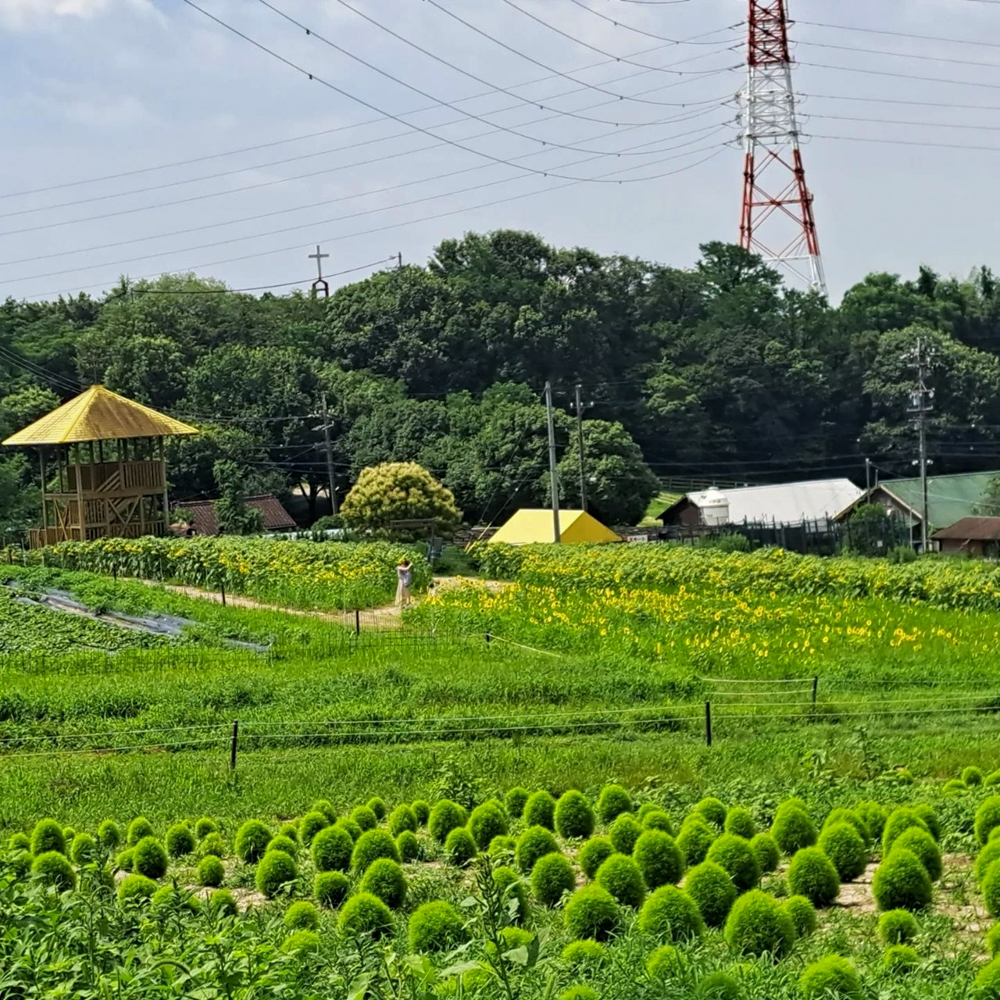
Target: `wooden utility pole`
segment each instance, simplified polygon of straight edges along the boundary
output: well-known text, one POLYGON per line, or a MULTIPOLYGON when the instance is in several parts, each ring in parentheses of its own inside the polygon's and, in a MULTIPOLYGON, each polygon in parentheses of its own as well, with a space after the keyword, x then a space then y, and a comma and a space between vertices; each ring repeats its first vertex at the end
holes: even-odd
POLYGON ((577 424, 579 459, 579 477, 581 509, 585 512, 587 511, 587 502, 585 472, 585 457, 583 423, 583 407, 581 399, 581 386, 578 382, 575 387, 575 404, 577 420, 577 424))
POLYGON ((918 338, 915 351, 910 354, 910 362, 916 374, 916 386, 911 395, 911 405, 908 412, 912 416, 918 432, 918 463, 921 488, 921 553, 928 552, 929 536, 929 507, 927 475, 929 462, 928 457, 926 427, 928 415, 932 412, 934 391, 926 386, 932 352, 926 350, 923 341, 918 338))
POLYGON ((336 517, 338 513, 338 506, 336 490, 335 469, 332 446, 326 393, 324 392, 321 397, 326 459, 331 508, 331 514, 336 517))
POLYGON ((557 457, 551 384, 548 380, 545 384, 545 397, 549 452, 551 499, 553 515, 553 540, 556 544, 561 542, 558 478, 557 473, 557 457))

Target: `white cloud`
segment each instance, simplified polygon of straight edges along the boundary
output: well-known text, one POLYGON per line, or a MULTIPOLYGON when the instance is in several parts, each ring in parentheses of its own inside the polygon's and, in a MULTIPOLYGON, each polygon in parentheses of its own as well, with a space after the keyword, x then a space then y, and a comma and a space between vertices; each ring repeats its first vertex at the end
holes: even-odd
POLYGON ((9 27, 26 29, 43 26, 52 17, 66 17, 89 19, 100 15, 108 11, 113 7, 123 5, 138 9, 153 9, 149 0, 0 0, 0 21, 9 27))

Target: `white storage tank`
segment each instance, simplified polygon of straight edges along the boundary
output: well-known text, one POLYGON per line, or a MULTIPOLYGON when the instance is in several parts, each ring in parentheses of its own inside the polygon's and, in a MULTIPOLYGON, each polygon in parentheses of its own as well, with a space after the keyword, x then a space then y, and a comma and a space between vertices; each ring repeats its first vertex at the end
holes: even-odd
POLYGON ((712 527, 722 526, 730 523, 730 506, 729 501, 725 494, 717 488, 713 487, 699 495, 698 503, 701 513, 702 522, 705 526, 712 527))

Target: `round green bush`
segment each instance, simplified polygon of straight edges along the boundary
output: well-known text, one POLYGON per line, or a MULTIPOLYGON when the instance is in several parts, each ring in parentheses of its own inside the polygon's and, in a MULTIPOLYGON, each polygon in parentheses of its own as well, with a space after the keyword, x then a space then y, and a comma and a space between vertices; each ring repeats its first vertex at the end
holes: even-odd
POLYGON ((977 767, 973 766, 967 766, 962 771, 960 777, 964 784, 970 787, 977 787, 983 784, 984 780, 983 772, 977 767))
POLYGON ((218 832, 218 826, 215 821, 208 817, 201 817, 196 822, 194 828, 194 833, 197 839, 201 840, 210 833, 218 832))
POLYGON ((982 891, 987 912, 994 917, 1000 916, 1000 862, 995 862, 988 868, 982 884, 982 891))
POLYGON ((977 809, 974 826, 976 837, 980 845, 985 845, 989 840, 989 836, 992 830, 1000 825, 1000 796, 993 795, 984 800, 977 809))
POLYGON ((926 824, 911 807, 898 807, 890 813, 883 832, 882 843, 882 858, 888 857, 896 838, 909 828, 916 827, 929 832, 926 824))
POLYGON ((704 861, 710 848, 716 837, 716 832, 699 816, 686 818, 682 824, 676 840, 688 866, 698 865, 704 861))
POLYGON ((556 801, 548 791, 540 790, 530 796, 525 804, 522 816, 526 826, 541 826, 554 831, 554 820, 556 801))
POLYGON ((881 839, 888 816, 887 810, 879 803, 868 800, 860 803, 854 810, 864 823, 871 840, 877 841, 881 839))
POLYGON ((638 865, 647 887, 652 890, 664 885, 679 883, 684 873, 685 867, 683 855, 672 836, 657 829, 647 829, 637 840, 633 853, 633 857, 638 865))
POLYGON ((883 942, 888 945, 906 944, 915 939, 919 931, 917 922, 911 911, 900 909, 895 909, 883 913, 880 917, 878 923, 878 935, 883 942))
POLYGON ((486 850, 495 837, 507 835, 508 831, 508 825, 507 816, 500 806, 495 803, 489 802, 476 807, 471 813, 468 823, 468 829, 476 845, 479 850, 486 850))
POLYGON ((168 829, 165 836, 165 845, 170 857, 177 858, 193 853, 196 846, 196 842, 194 834, 186 824, 178 823, 168 829))
POLYGON ((286 937, 281 946, 282 951, 287 954, 306 954, 318 951, 321 946, 321 939, 315 931, 305 929, 294 931, 286 937))
POLYGON ((598 968, 603 964, 607 957, 606 947, 589 934, 579 939, 571 941, 562 951, 560 957, 563 963, 575 971, 598 968))
POLYGON ((257 820, 248 820, 238 830, 234 845, 237 856, 243 862, 249 864, 255 863, 262 857, 271 838, 271 832, 265 824, 257 820))
POLYGON ((493 869, 493 883, 503 898, 507 912, 514 923, 519 923, 525 920, 529 913, 529 907, 528 894, 524 883, 518 873, 508 866, 502 865, 493 869))
POLYGON ((839 955, 829 955, 807 967, 800 980, 800 989, 805 1000, 860 1000, 862 993, 861 981, 857 971, 851 962, 839 955))
POLYGON ((609 892, 619 904, 634 908, 641 906, 646 895, 646 886, 640 868, 634 859, 624 854, 617 853, 610 856, 600 867, 596 876, 596 883, 609 892))
POLYGON ((117 897, 120 903, 125 903, 132 900, 149 900, 157 890, 157 883, 144 876, 136 874, 129 874, 118 884, 117 897))
POLYGON ((337 818, 336 811, 330 801, 326 799, 319 799, 314 802, 310 808, 309 812, 320 812, 327 816, 330 823, 334 822, 337 818))
POLYGON ((953 797, 961 795, 968 791, 968 787, 961 781, 957 779, 946 781, 942 787, 942 795, 946 797, 953 797))
POLYGON ((756 856, 747 840, 734 834, 724 834, 714 841, 707 854, 706 861, 720 865, 729 875, 738 891, 745 892, 757 885, 761 876, 760 868, 756 856))
POLYGON ((364 831, 352 820, 348 817, 344 817, 337 821, 333 826, 346 832, 351 838, 355 844, 364 831))
POLYGON ((599 885, 590 885, 575 891, 566 904, 564 915, 565 928, 574 939, 592 939, 596 941, 607 940, 617 928, 620 918, 619 906, 610 892, 599 885))
POLYGON ((147 836, 140 841, 133 849, 133 870, 154 880, 162 878, 166 873, 168 866, 168 856, 163 846, 155 837, 147 836))
POLYGON ((283 919, 284 925, 289 931, 302 930, 316 930, 319 925, 319 913, 314 904, 307 901, 300 901, 292 904, 286 911, 283 919))
POLYGON ((973 995, 976 1000, 1000 1000, 1000 959, 994 959, 979 971, 975 980, 973 995))
POLYGON ((696 1000, 742 1000, 743 994, 737 981, 730 975, 721 971, 715 971, 698 982, 695 994, 696 1000))
POLYGON ((578 984, 568 988, 559 994, 558 1000, 600 1000, 599 994, 591 987, 583 984, 578 984))
POLYGON ((126 842, 128 846, 133 847, 137 845, 139 841, 148 837, 154 836, 155 832, 151 824, 143 817, 136 817, 129 825, 127 829, 126 842))
POLYGON ((378 818, 372 810, 367 806, 359 806, 351 811, 348 818, 364 832, 370 830, 375 829, 378 825, 378 818))
POLYGON ((596 823, 596 815, 589 801, 583 793, 577 790, 570 790, 563 794, 557 802, 554 817, 556 831, 565 839, 585 839, 593 835, 596 823))
POLYGON ((918 817, 924 821, 930 834, 936 842, 940 842, 942 833, 940 822, 933 808, 928 803, 920 803, 913 808, 918 817))
POLYGON ((975 874, 978 881, 982 883, 988 870, 996 861, 1000 860, 1000 836, 996 837, 992 837, 979 853, 974 868, 975 874))
POLYGON ((411 808, 417 820, 418 826, 422 827, 427 825, 429 819, 431 808, 429 803, 421 799, 417 799, 411 804, 411 808))
POLYGON ((203 856, 213 855, 222 859, 226 856, 226 849, 224 841, 218 832, 208 833, 199 846, 199 853, 203 856))
POLYGON ((63 835, 68 848, 76 835, 76 830, 71 826, 67 826, 63 828, 63 835))
POLYGON ((221 860, 215 856, 207 855, 200 862, 197 871, 197 879, 200 886, 216 888, 221 885, 225 876, 225 869, 221 860))
POLYGON ((653 892, 646 901, 639 914, 639 925, 643 932, 661 941, 679 941, 699 936, 703 933, 704 923, 699 909, 692 898, 684 891, 672 885, 662 886, 653 892))
POLYGON ((802 938, 810 936, 815 932, 817 925, 817 918, 815 906, 806 897, 795 895, 785 900, 782 906, 792 923, 797 938, 802 938))
POLYGON ((893 851, 903 848, 915 854, 924 866, 932 882, 940 880, 943 870, 941 852, 936 842, 930 833, 915 827, 910 827, 897 837, 893 845, 893 851))
POLYGON ((404 830, 396 836, 396 845, 402 863, 410 863, 420 859, 422 851, 419 841, 414 833, 409 830, 404 830))
POLYGON ((317 872, 345 871, 349 869, 355 845, 347 831, 335 825, 325 828, 317 833, 312 842, 311 855, 317 872))
POLYGON ((341 910, 338 925, 341 934, 354 937, 368 935, 377 939, 393 931, 393 913, 380 898, 368 893, 360 892, 348 899, 341 910))
POLYGON ((289 890, 291 885, 297 880, 298 872, 294 859, 289 855, 281 851, 266 852, 258 864, 255 876, 255 883, 257 890, 269 899, 289 890))
POLYGON ((9 871, 13 874, 16 879, 24 879, 29 875, 33 858, 29 851, 22 849, 17 849, 6 854, 3 860, 9 871))
POLYGON ((832 862, 840 880, 844 882, 851 882, 866 871, 869 855, 864 841, 856 828, 849 823, 841 822, 822 828, 818 844, 819 848, 832 862))
POLYGON ((98 851, 98 846, 93 836, 85 832, 80 832, 73 838, 69 853, 72 861, 79 866, 89 864, 96 860, 98 851))
POLYGON ((534 866, 531 873, 531 886, 534 897, 544 906, 555 906, 561 899, 563 894, 573 890, 576 883, 572 865, 566 857, 559 853, 551 853, 539 859, 534 866))
POLYGON ((516 851, 517 843, 516 838, 506 835, 502 835, 493 838, 488 847, 488 852, 492 858, 497 858, 506 860, 513 859, 516 851))
POLYGON ((200 900, 187 890, 174 884, 161 887, 154 892, 150 900, 151 910, 162 917, 170 913, 180 915, 198 913, 201 908, 200 900))
POLYGON ((771 833, 758 833, 750 840, 750 846, 755 855, 762 874, 768 874, 776 871, 780 863, 781 853, 779 848, 771 833))
POLYGON ((111 851, 118 847, 122 839, 122 833, 117 823, 110 819, 106 819, 98 826, 97 836, 101 845, 108 850, 111 851))
MULTIPOLYGON (((281 850, 295 858, 298 852, 299 846, 297 842, 286 836, 278 834, 268 842, 265 852, 273 850, 281 850)), ((315 843, 315 837, 313 842, 315 843)))
POLYGON ((701 816, 712 826, 721 831, 724 827, 727 816, 727 808, 718 798, 705 797, 695 807, 695 813, 701 816))
POLYGON ((414 911, 409 920, 408 933, 410 948, 413 953, 450 951, 465 941, 466 937, 465 925, 462 915, 452 904, 442 900, 422 904, 414 911))
POLYGON ((313 894, 320 906, 329 909, 337 909, 348 896, 350 889, 350 881, 344 873, 339 871, 326 871, 315 874, 313 885, 313 894))
POLYGON ((519 786, 511 789, 507 792, 504 798, 504 802, 505 808, 509 816, 513 819, 518 819, 522 818, 525 806, 531 794, 524 788, 519 786))
POLYGON ((819 847, 810 847, 799 850, 793 857, 787 871, 787 881, 790 893, 804 896, 817 907, 827 907, 835 901, 840 892, 840 880, 836 869, 832 862, 819 847))
POLYGON ((402 869, 398 863, 388 858, 380 858, 373 862, 364 874, 360 884, 360 890, 377 896, 391 909, 398 909, 402 906, 406 896, 407 886, 406 879, 402 869))
POLYGON ((462 827, 451 831, 446 839, 444 847, 444 853, 449 863, 458 867, 464 867, 470 864, 477 854, 476 844, 472 836, 466 828, 462 827))
POLYGON ((617 853, 631 854, 639 838, 643 832, 643 827, 631 813, 622 813, 614 820, 608 832, 609 838, 617 853))
POLYGON ((558 844, 550 830, 543 826, 532 826, 525 830, 518 839, 516 853, 516 862, 521 871, 527 874, 531 872, 538 860, 542 857, 559 851, 558 844))
POLYGON ((36 856, 51 852, 66 853, 66 840, 63 829, 54 819, 43 819, 36 823, 31 836, 31 853, 36 856))
POLYGON ((994 924, 990 929, 986 938, 986 942, 987 952, 991 958, 997 957, 1000 952, 1000 924, 994 924))
POLYGON ((809 814, 801 809, 791 807, 777 814, 771 829, 771 834, 782 852, 789 856, 804 848, 813 846, 817 840, 817 830, 809 814))
POLYGON ((115 865, 118 870, 131 872, 133 868, 134 856, 134 849, 127 849, 119 853, 115 861, 115 865))
POLYGON ((894 850, 879 866, 873 877, 872 890, 879 909, 883 911, 898 909, 919 910, 929 905, 932 898, 932 885, 927 871, 916 855, 905 849, 894 850))
POLYGON ((633 802, 630 794, 622 785, 612 784, 603 787, 599 795, 597 805, 597 812, 603 824, 610 824, 622 813, 631 812, 633 808, 633 802))
POLYGON ((433 839, 439 844, 443 844, 451 831, 464 825, 464 813, 458 805, 450 800, 442 799, 435 803, 430 813, 428 821, 428 829, 433 839))
POLYGON ((396 807, 389 816, 388 826, 391 833, 394 837, 405 831, 415 833, 419 826, 416 814, 411 806, 403 804, 396 807))
POLYGON ((752 890, 737 899, 728 917, 725 927, 725 938, 731 949, 738 953, 759 956, 768 954, 776 958, 782 957, 791 950, 795 937, 795 931, 790 918, 781 905, 771 896, 759 890, 752 890))
POLYGON ((681 969, 681 960, 677 949, 670 945, 662 945, 654 950, 648 957, 646 963, 646 974, 654 983, 665 983, 679 976, 681 969))
POLYGON ((55 850, 49 850, 35 856, 31 866, 31 873, 37 879, 61 892, 70 891, 76 887, 76 874, 70 862, 62 852, 55 850))
POLYGON ((775 814, 775 818, 792 809, 804 811, 808 813, 809 809, 807 803, 802 799, 798 797, 790 797, 781 802, 777 807, 775 814))
POLYGON ((379 829, 374 829, 365 831, 354 845, 351 857, 351 867, 359 874, 364 873, 374 861, 380 858, 388 858, 398 863, 400 860, 395 841, 387 831, 379 829))
POLYGON ((377 822, 380 822, 386 818, 388 811, 386 804, 381 798, 376 796, 372 798, 366 803, 366 807, 375 815, 377 822))
POLYGON ((656 808, 650 811, 643 817, 639 818, 645 830, 658 830, 666 833, 671 836, 674 836, 675 832, 673 821, 670 815, 664 810, 656 808))
POLYGON ((593 880, 602 863, 615 852, 610 840, 604 837, 597 836, 589 839, 579 851, 577 859, 582 871, 588 879, 593 880))
POLYGON ((751 813, 745 808, 738 806, 730 809, 726 815, 724 827, 724 832, 738 836, 749 841, 757 834, 756 826, 751 813))
POLYGON ((695 903, 706 925, 710 927, 723 927, 738 896, 738 892, 728 873, 718 865, 711 862, 704 862, 688 871, 683 888, 695 903))
POLYGON ((1000 770, 995 770, 985 777, 983 784, 984 787, 995 787, 1000 785, 1000 770))
POLYGON ((871 835, 866 824, 857 811, 843 808, 838 808, 832 810, 827 816, 823 824, 823 830, 842 823, 847 823, 853 827, 865 843, 871 840, 871 835))
POLYGON ((207 904, 209 911, 219 917, 235 917, 238 912, 238 907, 235 899, 228 890, 217 889, 212 893, 208 899, 207 904))
POLYGON ((26 851, 30 852, 30 838, 22 832, 18 832, 11 835, 8 841, 8 851, 12 852, 19 851, 26 851))
POLYGON ((892 975, 901 975, 911 972, 919 966, 920 958, 918 954, 912 947, 905 945, 894 945, 887 948, 883 955, 882 963, 885 970, 892 975))
POLYGON ((307 812, 300 820, 298 828, 299 839, 303 845, 308 847, 316 835, 322 830, 330 826, 330 821, 324 813, 319 811, 307 812))
POLYGON ((298 848, 299 844, 298 824, 289 821, 282 824, 278 831, 278 835, 290 839, 298 848))

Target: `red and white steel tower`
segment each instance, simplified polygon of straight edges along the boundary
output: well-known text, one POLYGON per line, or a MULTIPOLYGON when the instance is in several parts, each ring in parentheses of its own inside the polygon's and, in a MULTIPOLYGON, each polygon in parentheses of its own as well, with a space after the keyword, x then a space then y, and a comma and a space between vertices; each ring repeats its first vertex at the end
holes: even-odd
POLYGON ((827 293, 813 210, 813 199, 807 185, 800 149, 788 38, 787 0, 749 0, 748 29, 748 73, 745 89, 739 94, 741 135, 745 151, 743 199, 739 243, 771 263, 777 263, 816 290, 827 293))

